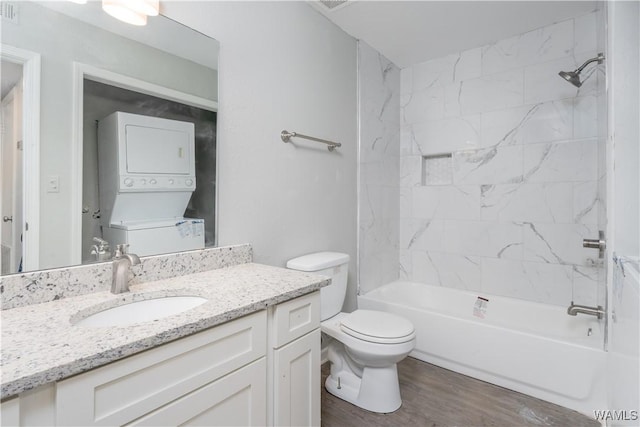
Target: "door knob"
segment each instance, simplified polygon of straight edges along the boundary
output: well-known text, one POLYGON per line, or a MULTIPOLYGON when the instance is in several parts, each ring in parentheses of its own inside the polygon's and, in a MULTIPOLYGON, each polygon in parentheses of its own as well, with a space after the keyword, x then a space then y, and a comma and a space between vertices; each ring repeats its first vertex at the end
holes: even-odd
POLYGON ((6 222, 12 222, 12 216, 3 216, 3 221, 6 222))
POLYGON ((606 243, 605 238, 604 231, 599 231, 599 235, 598 239, 583 239, 583 247, 588 248, 599 249, 599 257, 600 259, 604 258, 604 254, 606 247, 606 243))

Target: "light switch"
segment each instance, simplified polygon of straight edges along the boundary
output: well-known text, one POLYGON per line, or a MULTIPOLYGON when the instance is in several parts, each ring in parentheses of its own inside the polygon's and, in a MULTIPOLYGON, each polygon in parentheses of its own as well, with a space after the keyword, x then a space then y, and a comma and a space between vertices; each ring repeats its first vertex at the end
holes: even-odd
POLYGON ((59 176, 55 175, 49 175, 47 179, 46 191, 49 193, 58 193, 59 191, 59 176))

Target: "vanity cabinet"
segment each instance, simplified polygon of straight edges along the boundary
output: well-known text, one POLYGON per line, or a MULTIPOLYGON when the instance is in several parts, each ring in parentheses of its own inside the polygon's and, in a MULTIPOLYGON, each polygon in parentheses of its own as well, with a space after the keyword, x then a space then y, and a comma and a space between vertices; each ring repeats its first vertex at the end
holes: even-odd
POLYGON ((202 417, 208 421, 204 425, 229 425, 229 421, 240 414, 237 407, 242 407, 242 415, 249 425, 264 425, 266 420, 266 382, 265 378, 266 328, 266 311, 259 312, 184 338, 59 382, 56 387, 56 417, 58 425, 106 425, 175 425, 190 422, 193 418, 202 417))
POLYGON ((66 379, 34 389, 1 403, 2 425, 112 426, 117 425, 145 426, 184 425, 230 426, 299 425, 320 425, 320 320, 318 291, 268 308, 66 379))
POLYGON ((273 332, 269 348, 269 358, 273 361, 272 394, 274 398, 269 416, 272 425, 281 426, 320 426, 320 304, 319 291, 278 305, 270 313, 270 328, 273 332))

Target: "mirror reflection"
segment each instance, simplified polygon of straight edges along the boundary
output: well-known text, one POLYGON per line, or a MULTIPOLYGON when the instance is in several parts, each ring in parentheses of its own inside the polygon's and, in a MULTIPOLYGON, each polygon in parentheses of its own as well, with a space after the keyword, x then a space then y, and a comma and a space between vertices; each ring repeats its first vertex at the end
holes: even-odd
POLYGON ((0 231, 1 239, 1 265, 3 274, 8 271, 19 271, 22 267, 22 238, 21 225, 24 221, 22 214, 23 210, 21 201, 22 191, 22 123, 21 101, 22 97, 22 65, 3 60, 1 64, 2 82, 2 89, 1 96, 2 100, 1 125, 1 146, 0 150, 1 184, 0 212, 2 219, 0 231))
POLYGON ((2 193, 0 211, 2 218, 2 274, 92 262, 110 258, 116 244, 129 243, 131 251, 142 255, 179 251, 215 245, 217 77, 218 42, 163 16, 149 17, 146 27, 136 27, 119 22, 102 12, 98 1, 80 5, 69 2, 15 2, 19 20, 2 24, 2 146, 0 164, 2 168, 2 193), (40 97, 31 96, 39 90, 40 97))

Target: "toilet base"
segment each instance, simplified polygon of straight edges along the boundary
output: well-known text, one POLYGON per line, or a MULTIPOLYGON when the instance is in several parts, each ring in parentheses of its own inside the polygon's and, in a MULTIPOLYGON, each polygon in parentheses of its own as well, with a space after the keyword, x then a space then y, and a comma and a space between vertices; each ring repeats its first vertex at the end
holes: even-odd
POLYGON ((372 342, 354 337, 342 331, 342 320, 351 314, 345 313, 339 313, 333 317, 322 322, 321 327, 322 332, 332 338, 327 347, 327 357, 331 365, 331 373, 325 382, 326 390, 337 397, 366 410, 378 413, 388 413, 396 411, 402 405, 397 368, 397 363, 405 358, 415 346, 415 332, 410 336, 406 337, 407 341, 392 344, 372 342))
POLYGON ((325 389, 333 395, 366 410, 379 413, 388 413, 396 411, 402 404, 397 373, 397 365, 381 368, 373 368, 365 367, 362 371, 362 379, 349 370, 341 370, 328 376, 325 382, 325 389))

